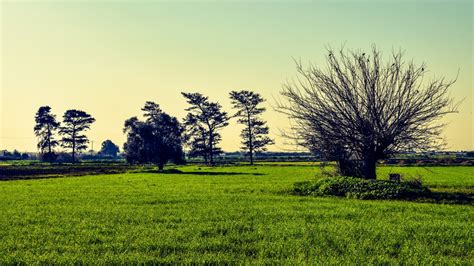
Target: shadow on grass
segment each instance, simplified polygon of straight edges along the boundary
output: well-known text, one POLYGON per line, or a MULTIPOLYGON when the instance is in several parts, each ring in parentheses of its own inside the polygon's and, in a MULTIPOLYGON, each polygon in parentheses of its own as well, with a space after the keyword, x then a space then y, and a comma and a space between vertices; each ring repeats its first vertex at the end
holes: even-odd
POLYGON ((474 193, 458 192, 441 192, 435 191, 437 192, 432 192, 427 196, 422 198, 416 199, 413 201, 421 202, 441 204, 449 204, 470 205, 474 205, 474 193))
POLYGON ((141 172, 149 173, 170 174, 191 175, 206 175, 210 176, 229 175, 249 175, 260 176, 265 174, 258 173, 254 173, 234 172, 219 172, 199 171, 188 171, 184 172, 180 170, 176 169, 166 169, 164 170, 149 170, 143 171, 141 172))
POLYGON ((124 173, 137 167, 126 165, 86 165, 78 164, 76 165, 22 165, 0 166, 0 181, 22 180, 33 179, 53 178, 62 177, 77 176, 92 175, 113 174, 124 173))

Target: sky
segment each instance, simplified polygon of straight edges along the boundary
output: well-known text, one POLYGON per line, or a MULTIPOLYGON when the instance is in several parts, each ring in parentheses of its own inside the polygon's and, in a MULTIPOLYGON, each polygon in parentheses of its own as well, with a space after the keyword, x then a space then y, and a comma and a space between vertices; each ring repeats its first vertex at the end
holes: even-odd
MULTIPOLYGON (((141 108, 146 101, 155 101, 168 113, 182 119, 185 115, 186 102, 179 92, 199 92, 220 103, 227 112, 233 113, 228 95, 230 91, 246 89, 256 91, 266 98, 264 119, 268 121, 271 136, 277 143, 268 149, 275 151, 299 150, 282 137, 281 131, 289 126, 288 118, 272 109, 284 83, 296 77, 295 59, 325 67, 326 47, 368 50, 375 44, 387 58, 393 49, 404 49, 406 59, 419 63, 425 62, 429 68, 428 78, 439 77, 458 80, 451 88, 451 96, 462 102, 458 113, 446 116, 443 121, 448 123, 443 135, 447 141, 449 150, 474 150, 473 83, 473 5, 471 1, 311 1, 207 2, 115 1, 0 1, 0 8, 0 150, 36 151, 36 139, 33 132, 35 113, 40 106, 49 105, 60 121, 66 109, 82 109, 97 119, 87 134, 97 151, 102 141, 110 139, 121 147, 126 139, 122 131, 124 121, 133 116, 141 116, 141 108)), ((237 151, 240 146, 239 134, 242 127, 234 119, 222 132, 221 147, 226 151, 237 151)))

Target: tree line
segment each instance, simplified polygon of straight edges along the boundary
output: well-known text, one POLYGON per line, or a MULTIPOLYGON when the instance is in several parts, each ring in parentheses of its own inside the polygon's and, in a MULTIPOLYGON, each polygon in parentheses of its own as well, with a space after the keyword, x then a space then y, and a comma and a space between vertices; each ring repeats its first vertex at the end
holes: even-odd
MULTIPOLYGON (((270 130, 261 116, 266 109, 260 105, 265 101, 259 93, 246 90, 230 92, 229 96, 235 113, 231 115, 224 111, 219 103, 210 101, 208 97, 198 93, 181 93, 189 106, 185 109, 188 113, 181 123, 177 118, 164 112, 156 102, 147 101, 142 109, 144 117, 143 121, 135 117, 125 120, 123 132, 128 136, 122 150, 127 162, 136 164, 141 163, 151 163, 156 164, 160 170, 170 161, 181 164, 185 159, 185 149, 187 157, 201 157, 206 164, 214 164, 216 156, 223 152, 219 145, 222 139, 220 132, 224 127, 228 126, 230 118, 237 118, 237 123, 244 125, 241 135, 241 149, 247 153, 251 164, 253 164, 255 153, 263 151, 274 142, 268 135, 270 130)), ((56 158, 55 149, 59 146, 71 150, 72 163, 77 160, 77 154, 86 149, 89 141, 85 133, 95 121, 91 115, 81 110, 68 110, 64 113, 62 122, 57 121, 56 116, 51 113, 51 106, 41 106, 36 114, 34 131, 39 140, 37 145, 43 161, 53 162, 56 158)), ((101 153, 118 153, 118 147, 108 139, 102 143, 101 153)))
MULTIPOLYGON (((276 110, 287 115, 292 122, 290 131, 284 135, 326 160, 336 161, 339 175, 376 179, 376 162, 402 152, 438 150, 446 145, 440 135, 445 124, 439 121, 445 115, 457 112, 458 105, 449 94, 449 88, 457 81, 438 78, 424 79, 427 69, 425 64, 417 65, 412 61, 406 62, 401 51, 393 51, 388 60, 383 62, 381 54, 374 46, 371 52, 328 49, 326 58, 327 64, 324 69, 311 64, 305 68, 300 62, 296 62, 296 68, 299 75, 295 81, 286 83, 281 94, 285 100, 277 103, 276 110)), ((188 104, 188 114, 181 123, 176 118, 164 113, 156 103, 147 102, 142 110, 146 119, 142 121, 135 117, 126 120, 124 131, 128 137, 123 149, 128 162, 135 163, 153 162, 161 168, 169 161, 181 162, 184 158, 183 147, 187 148, 189 157, 202 157, 206 163, 213 164, 215 156, 223 152, 218 145, 221 140, 220 131, 229 124, 229 119, 235 116, 244 127, 241 133, 241 148, 247 152, 252 164, 255 152, 262 151, 274 141, 268 137, 268 125, 260 118, 265 109, 260 104, 265 100, 257 93, 243 90, 230 92, 230 97, 235 113, 230 115, 222 109, 220 104, 199 93, 182 93, 188 104)), ((65 112, 63 126, 56 122, 48 107, 43 107, 38 111, 35 132, 40 139, 37 147, 50 153, 58 143, 52 137, 56 127, 62 136, 61 145, 72 149, 73 159, 75 151, 84 149, 88 139, 81 132, 88 129, 94 119, 83 111, 71 110, 65 112)))
POLYGON ((91 115, 83 111, 74 109, 68 110, 64 113, 62 123, 58 122, 55 115, 51 113, 51 107, 47 106, 41 106, 36 114, 35 119, 36 124, 34 128, 34 132, 38 139, 37 147, 39 149, 42 160, 52 162, 56 159, 56 155, 54 149, 59 145, 67 149, 71 149, 72 162, 75 162, 77 153, 87 148, 88 138, 84 134, 95 120, 91 115), (57 132, 61 138, 58 141, 56 138, 57 132))

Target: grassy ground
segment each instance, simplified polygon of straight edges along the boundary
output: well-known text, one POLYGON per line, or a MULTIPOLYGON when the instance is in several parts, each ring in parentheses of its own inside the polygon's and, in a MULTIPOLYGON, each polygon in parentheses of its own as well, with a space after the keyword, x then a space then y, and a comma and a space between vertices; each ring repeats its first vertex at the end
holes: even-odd
MULTIPOLYGON (((263 166, 200 167, 188 166, 178 168, 184 173, 134 173, 0 182, 0 264, 19 262, 70 263, 206 262, 297 263, 407 263, 474 264, 473 224, 474 210, 472 205, 438 204, 398 201, 367 201, 336 198, 301 197, 289 194, 294 182, 308 180, 319 174, 319 168, 303 165, 295 166, 267 165, 263 166)), ((474 168, 460 167, 419 168, 415 167, 380 167, 379 176, 394 172, 416 177, 421 176, 427 185, 440 189, 472 191, 474 183, 474 168)))

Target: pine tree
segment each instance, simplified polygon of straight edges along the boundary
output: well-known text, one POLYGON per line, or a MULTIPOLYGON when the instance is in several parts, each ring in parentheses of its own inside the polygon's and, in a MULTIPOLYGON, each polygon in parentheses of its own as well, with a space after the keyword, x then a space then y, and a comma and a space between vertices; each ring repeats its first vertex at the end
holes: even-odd
POLYGON ((208 98, 199 93, 181 93, 186 99, 190 107, 185 110, 189 112, 184 121, 186 129, 187 142, 190 147, 190 156, 202 156, 206 163, 210 163, 212 165, 214 162, 214 156, 223 152, 217 145, 222 139, 220 134, 218 131, 228 125, 229 118, 226 112, 221 111, 222 107, 219 103, 210 102, 208 98))
POLYGON ((72 149, 72 160, 74 164, 77 152, 83 150, 87 149, 88 138, 81 132, 88 130, 93 122, 96 120, 89 114, 83 111, 72 109, 74 110, 67 110, 63 116, 63 121, 59 133, 63 136, 61 142, 61 146, 72 149))
POLYGON ((51 107, 47 106, 40 107, 35 116, 35 120, 36 124, 34 128, 34 133, 38 138, 38 142, 37 146, 40 151, 42 158, 50 162, 54 161, 54 153, 53 149, 58 145, 58 141, 54 139, 54 135, 58 128, 60 123, 56 121, 56 116, 53 114, 51 114, 51 107))
POLYGON ((241 133, 242 141, 242 149, 248 152, 250 159, 250 164, 253 164, 254 160, 254 153, 266 150, 266 146, 274 143, 274 141, 268 137, 269 129, 265 122, 258 117, 265 111, 265 108, 259 106, 264 100, 260 94, 245 90, 241 91, 234 91, 230 92, 230 96, 233 106, 237 111, 234 116, 239 118, 238 122, 245 126, 241 133))

